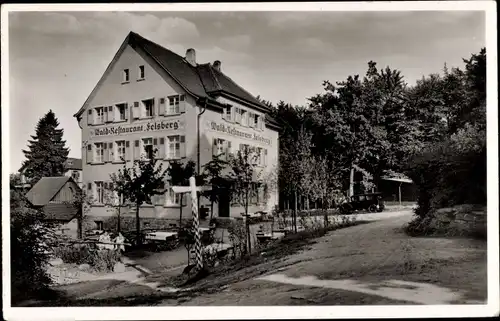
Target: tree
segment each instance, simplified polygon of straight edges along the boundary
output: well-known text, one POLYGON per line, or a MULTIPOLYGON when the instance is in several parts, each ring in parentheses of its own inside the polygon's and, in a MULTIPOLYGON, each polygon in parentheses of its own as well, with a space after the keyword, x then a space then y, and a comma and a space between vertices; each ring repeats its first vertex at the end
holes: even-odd
POLYGON ((39 120, 36 127, 36 133, 29 142, 28 150, 22 150, 27 159, 23 165, 25 171, 25 175, 32 187, 42 177, 62 176, 64 173, 64 165, 68 155, 69 149, 65 147, 65 141, 62 139, 63 135, 63 129, 58 129, 59 123, 54 113, 51 110, 39 120))
POLYGON ((228 162, 221 159, 222 155, 216 155, 213 159, 203 166, 202 180, 207 182, 207 184, 211 186, 210 190, 203 192, 202 195, 206 197, 210 202, 210 219, 212 219, 213 211, 213 206, 215 202, 218 202, 220 193, 227 187, 227 179, 222 175, 222 171, 228 166, 228 162))
POLYGON ((32 207, 22 194, 16 190, 11 190, 10 196, 11 260, 11 276, 12 302, 16 303, 21 300, 34 296, 40 295, 42 291, 47 290, 51 282, 50 277, 47 273, 45 267, 49 260, 47 240, 49 230, 42 225, 42 221, 44 213, 32 207))
MULTIPOLYGON (((172 186, 189 186, 189 179, 192 175, 196 177, 196 163, 190 160, 185 164, 175 160, 170 162, 169 167, 167 170, 169 177, 170 175, 169 181, 172 186)), ((183 226, 182 225, 183 198, 184 200, 183 194, 181 194, 180 203, 180 209, 179 226, 183 226)), ((197 185, 201 185, 199 181, 198 180, 197 185)))
POLYGON ((159 195, 164 193, 165 178, 167 171, 163 170, 163 165, 159 159, 155 159, 152 154, 147 159, 143 157, 139 160, 135 160, 131 168, 127 168, 126 163, 123 166, 123 168, 118 170, 118 173, 111 174, 110 177, 115 190, 122 191, 124 200, 127 200, 136 205, 136 244, 140 245, 142 241, 140 234, 140 216, 139 214, 140 206, 144 204, 153 204, 151 199, 153 195, 159 195))
POLYGON ((230 183, 231 196, 234 201, 244 208, 244 214, 246 219, 247 249, 249 254, 251 251, 251 242, 248 215, 248 209, 251 195, 254 191, 254 184, 258 184, 260 173, 257 172, 255 164, 257 163, 258 156, 253 149, 248 147, 237 152, 234 156, 230 157, 229 162, 230 171, 227 177, 227 179, 230 183))

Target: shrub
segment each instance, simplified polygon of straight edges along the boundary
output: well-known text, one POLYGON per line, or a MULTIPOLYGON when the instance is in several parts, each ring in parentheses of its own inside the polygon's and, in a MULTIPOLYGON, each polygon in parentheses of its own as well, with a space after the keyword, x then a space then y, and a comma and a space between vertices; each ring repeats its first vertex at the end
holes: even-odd
POLYGON ((40 223, 43 217, 43 213, 31 207, 24 197, 19 192, 12 190, 10 197, 10 205, 11 251, 11 292, 13 304, 25 299, 42 295, 49 287, 51 280, 45 268, 49 258, 49 251, 48 244, 50 241, 46 239, 47 229, 40 223))
MULTIPOLYGON (((467 146, 474 146, 468 149, 457 145, 456 141, 450 140, 428 148, 411 160, 407 175, 417 184, 418 194, 417 206, 415 213, 418 217, 423 218, 432 213, 435 209, 469 203, 474 204, 486 204, 486 142, 484 138, 481 148, 477 147, 480 142, 473 144, 469 142, 467 146)), ((417 221, 417 225, 428 221, 417 221)))
POLYGON ((97 249, 85 244, 76 244, 72 246, 59 246, 55 248, 53 252, 55 256, 61 258, 63 262, 73 264, 89 264, 95 271, 112 271, 114 266, 120 259, 120 253, 117 251, 105 249, 97 249))

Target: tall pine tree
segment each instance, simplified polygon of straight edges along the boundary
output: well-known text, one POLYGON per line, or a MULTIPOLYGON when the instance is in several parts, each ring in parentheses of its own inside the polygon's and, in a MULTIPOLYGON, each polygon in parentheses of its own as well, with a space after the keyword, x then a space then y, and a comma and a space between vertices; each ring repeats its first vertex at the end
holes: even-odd
POLYGON ((58 129, 59 123, 53 111, 49 110, 37 123, 35 136, 31 136, 32 140, 29 140, 29 150, 22 150, 27 159, 23 165, 25 172, 25 176, 30 184, 34 185, 40 178, 45 177, 62 176, 64 173, 64 164, 67 159, 69 149, 64 146, 66 142, 62 139, 63 133, 63 129, 58 129))

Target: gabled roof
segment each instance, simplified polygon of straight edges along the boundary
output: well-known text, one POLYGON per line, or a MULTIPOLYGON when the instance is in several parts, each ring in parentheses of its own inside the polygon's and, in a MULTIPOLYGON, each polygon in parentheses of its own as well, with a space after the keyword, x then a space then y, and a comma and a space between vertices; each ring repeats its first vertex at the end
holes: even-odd
POLYGON ((82 159, 76 158, 67 158, 67 159, 64 166, 65 170, 82 170, 82 159))
POLYGON ((203 83, 205 86, 205 90, 210 94, 215 94, 220 92, 229 94, 235 96, 248 102, 259 106, 267 108, 267 106, 265 106, 255 97, 247 91, 241 87, 229 77, 220 71, 214 68, 212 64, 208 63, 206 64, 198 65, 197 68, 203 83))
POLYGON ((47 204, 71 178, 64 176, 59 177, 43 177, 30 189, 26 195, 26 197, 33 205, 38 206, 43 206, 47 204))
POLYGON ((143 52, 152 59, 184 89, 188 93, 198 98, 207 98, 213 102, 214 96, 226 94, 237 98, 251 105, 266 110, 270 110, 256 98, 237 84, 227 76, 221 72, 216 70, 210 63, 193 66, 183 57, 131 31, 124 41, 100 80, 87 100, 79 111, 74 115, 77 117, 83 112, 88 102, 104 78, 116 61, 128 44, 139 53, 143 52))
POLYGON ((50 204, 45 205, 42 209, 45 215, 44 218, 46 220, 69 221, 70 221, 82 210, 72 204, 48 203, 50 204))

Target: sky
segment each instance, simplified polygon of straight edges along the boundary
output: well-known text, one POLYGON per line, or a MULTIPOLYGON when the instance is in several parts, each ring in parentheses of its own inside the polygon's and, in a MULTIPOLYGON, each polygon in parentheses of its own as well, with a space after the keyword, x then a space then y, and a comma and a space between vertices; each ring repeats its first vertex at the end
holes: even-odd
POLYGON ((187 48, 195 48, 197 63, 222 61, 222 71, 251 93, 273 102, 281 100, 297 105, 305 105, 308 98, 323 91, 322 81, 343 81, 348 75, 365 74, 369 60, 376 61, 379 68, 387 66, 400 70, 410 85, 424 75, 441 72, 445 63, 450 67, 463 67, 462 58, 467 58, 485 46, 485 13, 480 11, 427 11, 317 12, 14 12, 9 13, 10 172, 16 172, 25 158, 22 149, 26 149, 28 139, 34 134, 37 121, 50 109, 54 111, 64 131, 64 137, 70 150, 69 157, 80 157, 81 133, 74 115, 84 103, 128 33, 133 31, 183 56, 187 48))

